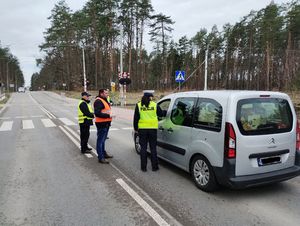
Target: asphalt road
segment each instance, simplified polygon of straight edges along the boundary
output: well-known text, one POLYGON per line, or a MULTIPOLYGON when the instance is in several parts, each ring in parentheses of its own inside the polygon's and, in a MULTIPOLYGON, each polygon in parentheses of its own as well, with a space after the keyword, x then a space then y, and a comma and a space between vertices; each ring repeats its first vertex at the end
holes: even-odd
MULTIPOLYGON (((0 113, 0 225, 183 225, 300 225, 300 177, 284 182, 273 185, 238 191, 222 188, 214 193, 205 193, 195 187, 189 174, 163 161, 160 161, 160 170, 156 172, 151 171, 149 160, 147 173, 140 172, 140 162, 139 157, 135 152, 131 134, 132 130, 132 119, 133 111, 119 108, 112 108, 117 115, 112 124, 106 146, 108 152, 114 155, 110 165, 98 164, 96 155, 81 155, 79 148, 79 134, 77 122, 77 101, 49 92, 14 93, 5 108, 0 113)), ((91 127, 90 145, 96 148, 96 127, 91 127)))

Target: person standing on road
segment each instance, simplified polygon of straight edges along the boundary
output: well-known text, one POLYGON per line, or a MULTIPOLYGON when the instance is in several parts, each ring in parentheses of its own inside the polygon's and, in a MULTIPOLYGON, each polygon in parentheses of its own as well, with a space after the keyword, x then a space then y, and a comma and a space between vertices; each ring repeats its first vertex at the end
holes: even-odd
POLYGON ((153 91, 148 91, 146 90, 140 102, 137 103, 135 108, 133 124, 135 132, 139 134, 139 140, 141 147, 140 155, 141 161, 141 170, 146 173, 147 169, 147 145, 149 141, 149 144, 151 153, 151 157, 152 171, 156 171, 159 170, 157 154, 156 146, 157 142, 158 117, 161 117, 163 113, 159 106, 153 101, 152 102, 153 96, 153 91))
MULTIPOLYGON (((107 97, 107 102, 108 102, 111 107, 113 103, 109 95, 109 89, 107 89, 108 94, 107 97)), ((109 126, 107 133, 107 135, 106 139, 109 139, 108 135, 109 129, 110 128, 109 126)))
POLYGON ((90 94, 86 92, 82 92, 81 94, 82 98, 79 102, 78 107, 78 120, 80 128, 81 151, 82 154, 89 153, 93 149, 88 147, 88 142, 90 134, 90 126, 93 125, 93 120, 94 116, 92 107, 90 104, 89 96, 90 98, 90 94))
POLYGON ((114 157, 113 156, 108 154, 105 149, 105 141, 107 137, 108 130, 111 124, 112 118, 111 108, 110 105, 107 100, 108 93, 107 89, 99 89, 99 94, 96 98, 94 105, 95 122, 97 129, 97 149, 98 159, 99 163, 107 164, 110 162, 105 159, 110 158, 114 157))

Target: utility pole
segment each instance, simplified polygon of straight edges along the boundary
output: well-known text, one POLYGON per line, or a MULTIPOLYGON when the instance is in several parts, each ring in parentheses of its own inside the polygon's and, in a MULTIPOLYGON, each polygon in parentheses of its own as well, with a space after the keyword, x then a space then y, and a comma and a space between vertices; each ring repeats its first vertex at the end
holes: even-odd
POLYGON ((7 92, 9 92, 9 70, 8 65, 9 67, 9 63, 7 60, 6 67, 7 71, 6 69, 7 77, 7 92))
POLYGON ((84 84, 84 91, 86 92, 87 91, 86 76, 85 61, 85 55, 84 46, 82 46, 82 54, 83 68, 83 74, 84 82, 83 80, 84 84))
MULTIPOLYGON (((123 76, 123 27, 121 23, 120 27, 121 25, 120 34, 121 39, 120 46, 120 76, 123 76)), ((125 102, 124 93, 124 85, 120 84, 120 88, 121 102, 121 106, 123 107, 125 102)))
POLYGON ((204 90, 207 90, 207 72, 208 58, 208 50, 209 46, 207 46, 207 48, 205 52, 205 77, 204 81, 205 79, 204 84, 204 90))

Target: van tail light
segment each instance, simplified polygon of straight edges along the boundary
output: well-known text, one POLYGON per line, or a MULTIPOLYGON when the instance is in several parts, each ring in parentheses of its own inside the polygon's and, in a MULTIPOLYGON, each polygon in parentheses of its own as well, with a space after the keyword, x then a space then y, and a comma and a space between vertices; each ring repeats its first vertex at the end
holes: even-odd
POLYGON ((225 137, 224 152, 225 150, 225 157, 230 158, 236 158, 236 135, 233 127, 231 123, 226 122, 225 137))
POLYGON ((296 150, 299 151, 300 151, 300 125, 298 120, 297 120, 296 135, 296 150))

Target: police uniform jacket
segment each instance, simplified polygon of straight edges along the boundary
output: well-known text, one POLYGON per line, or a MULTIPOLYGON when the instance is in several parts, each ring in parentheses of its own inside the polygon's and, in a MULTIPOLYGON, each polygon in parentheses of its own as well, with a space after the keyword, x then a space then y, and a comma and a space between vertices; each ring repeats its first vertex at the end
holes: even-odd
MULTIPOLYGON (((85 102, 81 102, 81 105, 80 103, 79 107, 84 116, 88 117, 89 118, 94 118, 94 114, 89 111, 88 104, 91 102, 88 100, 86 100, 82 98, 82 100, 85 102)), ((93 125, 93 121, 94 120, 90 119, 85 118, 83 124, 89 125, 93 125)))
MULTIPOLYGON (((138 131, 138 123, 140 118, 140 114, 138 104, 136 104, 134 115, 133 126, 134 126, 134 130, 137 131, 138 131)), ((156 105, 157 107, 156 112, 158 117, 163 117, 163 112, 159 106, 157 105, 156 105)))

